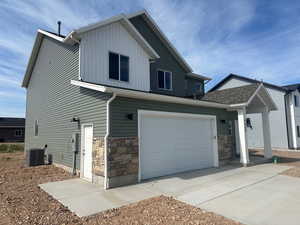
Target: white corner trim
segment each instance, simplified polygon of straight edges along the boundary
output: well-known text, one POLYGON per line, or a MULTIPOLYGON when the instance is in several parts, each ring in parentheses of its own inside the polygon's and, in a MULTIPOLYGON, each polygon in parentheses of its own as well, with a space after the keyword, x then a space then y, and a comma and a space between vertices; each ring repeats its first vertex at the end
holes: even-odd
POLYGON ((107 177, 107 173, 108 171, 107 167, 108 157, 107 158, 108 145, 107 141, 110 134, 110 103, 116 98, 116 94, 114 92, 112 96, 107 102, 106 105, 107 114, 106 112, 106 134, 104 138, 104 162, 105 160, 104 167, 104 188, 105 190, 109 188, 108 186, 107 177))
POLYGON ((199 106, 217 108, 228 109, 231 107, 228 105, 216 103, 198 100, 188 99, 187 98, 170 96, 139 91, 133 90, 124 89, 99 85, 89 83, 80 81, 77 81, 71 80, 71 84, 82 87, 106 93, 115 93, 119 96, 131 98, 150 100, 174 103, 188 105, 192 105, 199 106))

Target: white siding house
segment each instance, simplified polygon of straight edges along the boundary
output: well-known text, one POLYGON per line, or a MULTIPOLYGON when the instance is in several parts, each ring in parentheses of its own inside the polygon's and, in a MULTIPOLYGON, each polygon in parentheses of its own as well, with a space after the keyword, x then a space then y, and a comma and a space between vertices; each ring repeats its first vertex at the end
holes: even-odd
POLYGON ((300 94, 298 90, 297 89, 293 91, 292 91, 288 94, 286 99, 288 122, 289 134, 289 138, 290 144, 292 148, 296 149, 300 148, 300 94))
MULTIPOLYGON (((285 96, 286 92, 285 91, 273 88, 267 85, 265 85, 266 88, 276 105, 279 110, 270 112, 270 119, 271 139, 271 143, 273 148, 279 148, 288 149, 289 147, 287 125, 286 119, 285 100, 285 96)), ((262 119, 260 114, 247 114, 247 118, 250 118, 251 123, 253 128, 247 127, 247 132, 248 142, 249 148, 262 148, 264 145, 263 138, 262 119)), ((225 82, 215 90, 220 90, 237 87, 248 85, 254 83, 245 79, 245 80, 233 77, 225 82)))
POLYGON ((144 91, 150 91, 150 57, 122 23, 118 21, 117 22, 111 23, 86 32, 82 33, 80 37, 81 40, 80 45, 80 76, 82 80, 87 82, 119 87, 144 91), (125 82, 111 79, 109 77, 109 52, 117 53, 129 57, 129 82, 125 82))

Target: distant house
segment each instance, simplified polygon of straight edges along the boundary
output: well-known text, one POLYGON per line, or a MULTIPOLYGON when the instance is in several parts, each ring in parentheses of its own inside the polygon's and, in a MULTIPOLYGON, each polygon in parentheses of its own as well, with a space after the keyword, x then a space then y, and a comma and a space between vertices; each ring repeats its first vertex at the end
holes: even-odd
MULTIPOLYGON (((268 91, 277 107, 277 110, 270 112, 271 143, 273 148, 288 149, 300 149, 300 84, 296 84, 284 86, 279 86, 238 75, 231 74, 214 86, 209 92, 214 92, 239 87, 244 87, 251 84, 262 83, 268 91)), ((248 114, 247 117, 249 122, 247 127, 248 145, 251 148, 263 148, 264 144, 263 135, 263 124, 260 114, 248 114)))
POLYGON ((24 142, 25 126, 25 119, 23 118, 16 118, 0 117, 0 142, 24 142))

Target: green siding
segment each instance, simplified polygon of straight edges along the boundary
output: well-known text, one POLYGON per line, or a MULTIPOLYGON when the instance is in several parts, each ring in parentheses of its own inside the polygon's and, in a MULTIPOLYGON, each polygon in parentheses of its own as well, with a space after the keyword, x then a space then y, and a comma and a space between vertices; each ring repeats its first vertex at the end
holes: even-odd
POLYGON ((219 120, 234 120, 238 118, 236 112, 229 112, 225 110, 221 109, 202 107, 198 107, 186 105, 169 103, 154 101, 149 101, 129 98, 117 97, 111 104, 111 109, 110 113, 111 119, 111 137, 119 137, 138 136, 138 119, 137 113, 138 109, 147 110, 160 111, 173 112, 190 113, 212 115, 217 115, 217 120, 218 134, 225 134, 226 130, 219 120), (133 120, 129 120, 126 116, 132 113, 134 114, 133 120))
POLYGON ((151 46, 161 57, 154 62, 150 64, 150 87, 151 91, 157 93, 177 96, 181 97, 185 96, 185 84, 184 86, 186 72, 183 68, 174 57, 163 43, 142 18, 141 16, 136 16, 138 17, 131 18, 130 21, 146 40, 151 46), (172 78, 173 90, 169 91, 159 90, 157 86, 158 82, 157 81, 157 70, 160 69, 166 70, 172 72, 172 78))
POLYGON ((186 85, 187 87, 186 92, 186 96, 193 96, 193 94, 195 90, 195 84, 200 82, 201 83, 202 83, 203 90, 202 95, 204 95, 204 81, 198 80, 200 79, 186 78, 186 83, 187 81, 186 85))
MULTIPOLYGON (((37 59, 27 91, 26 123, 25 148, 27 150, 31 148, 40 148, 47 144, 49 153, 53 155, 54 162, 68 166, 72 166, 72 157, 71 144, 70 140, 73 132, 80 132, 78 125, 70 121, 73 116, 78 116, 82 123, 93 123, 94 127, 94 136, 104 136, 106 132, 106 101, 110 96, 98 92, 78 87, 70 84, 71 79, 77 80, 79 72, 78 69, 78 46, 67 46, 52 39, 44 38, 40 48, 39 55, 37 59), (34 137, 34 122, 37 118, 39 122, 39 137, 34 137)), ((77 159, 77 165, 79 169, 79 165, 79 153, 77 159)))

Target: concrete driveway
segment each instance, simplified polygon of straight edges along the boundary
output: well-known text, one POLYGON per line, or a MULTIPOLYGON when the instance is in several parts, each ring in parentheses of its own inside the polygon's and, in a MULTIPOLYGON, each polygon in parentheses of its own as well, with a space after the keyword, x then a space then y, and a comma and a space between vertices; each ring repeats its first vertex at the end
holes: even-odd
POLYGON ((210 169, 178 174, 144 182, 140 184, 113 189, 106 191, 102 189, 102 186, 94 185, 80 179, 75 179, 58 182, 49 183, 40 185, 43 189, 79 216, 87 216, 108 209, 117 207, 158 195, 162 195, 172 196, 181 201, 241 222, 245 224, 270 224, 274 225, 279 224, 298 224, 300 219, 299 208, 300 210, 300 179, 281 175, 278 174, 291 167, 269 164, 264 164, 251 167, 243 168, 239 168, 228 166, 216 169, 210 169))

